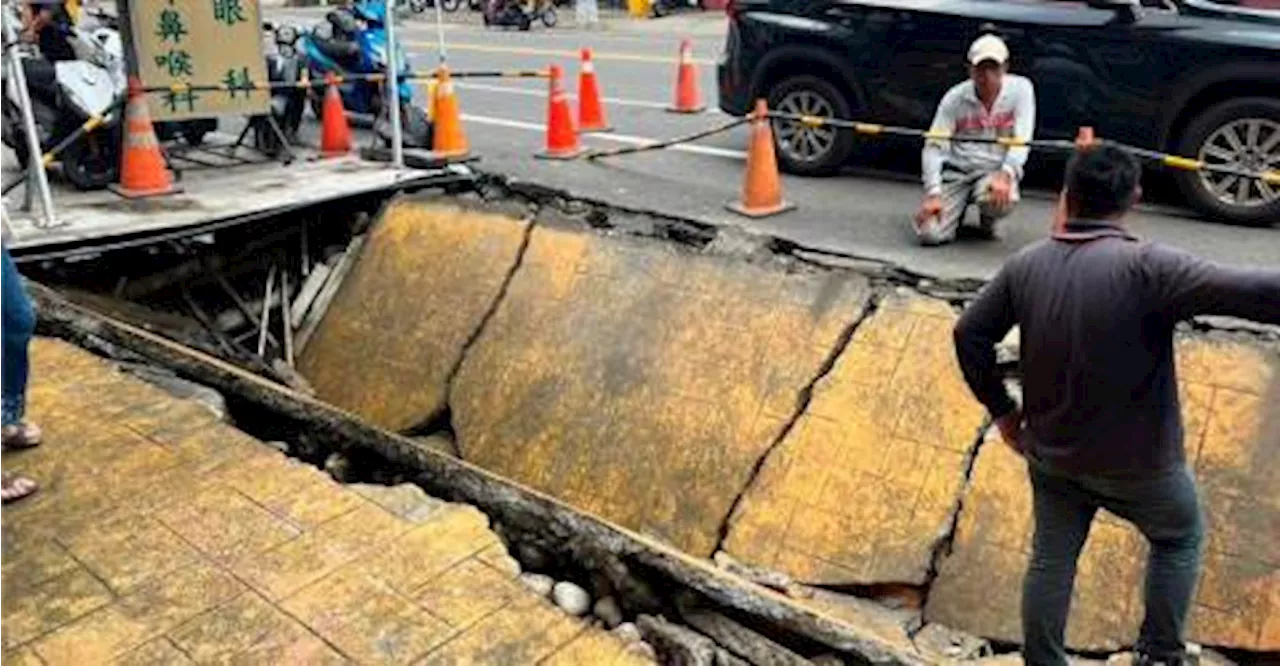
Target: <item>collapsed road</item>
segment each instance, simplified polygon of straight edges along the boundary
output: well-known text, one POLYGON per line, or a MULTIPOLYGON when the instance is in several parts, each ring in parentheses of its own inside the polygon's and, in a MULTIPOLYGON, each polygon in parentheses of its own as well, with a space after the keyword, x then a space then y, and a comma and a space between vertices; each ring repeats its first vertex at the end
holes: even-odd
MULTIPOLYGON (((394 198, 371 218, 346 209, 312 219, 312 243, 300 254, 250 247, 212 257, 189 244, 167 269, 100 288, 56 265, 29 273, 60 290, 34 287, 43 331, 117 360, 157 365, 222 393, 238 427, 350 482, 415 482, 433 496, 483 510, 511 554, 526 570, 580 583, 595 599, 613 598, 665 663, 937 663, 973 660, 1017 647, 1017 586, 1027 547, 1028 498, 1017 460, 989 439, 982 408, 968 395, 952 357, 949 334, 957 312, 980 284, 929 279, 886 264, 815 252, 780 241, 568 198, 561 193, 487 179, 475 191, 394 198)), ((1261 664, 1280 649, 1280 516, 1274 459, 1280 426, 1277 338, 1273 330, 1227 329, 1211 321, 1187 328, 1178 342, 1188 443, 1205 496, 1213 534, 1192 622, 1192 640, 1261 664)), ((1094 656, 1124 649, 1136 634, 1143 549, 1136 532, 1108 518, 1094 532, 1084 553, 1068 641, 1076 651, 1094 656)), ((102 271, 121 262, 105 254, 102 271)))

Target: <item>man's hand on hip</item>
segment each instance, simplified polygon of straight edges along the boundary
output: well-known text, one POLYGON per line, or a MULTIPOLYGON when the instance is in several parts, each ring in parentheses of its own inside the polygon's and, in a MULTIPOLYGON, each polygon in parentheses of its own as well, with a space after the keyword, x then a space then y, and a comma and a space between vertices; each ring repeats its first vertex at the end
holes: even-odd
POLYGON ((915 220, 918 227, 922 227, 931 219, 936 220, 940 215, 942 210, 943 204, 941 196, 936 194, 932 194, 925 197, 916 215, 915 220))
POLYGON ((1004 442, 1019 455, 1025 455, 1023 440, 1023 415, 1020 409, 1015 410, 995 420, 1004 442))

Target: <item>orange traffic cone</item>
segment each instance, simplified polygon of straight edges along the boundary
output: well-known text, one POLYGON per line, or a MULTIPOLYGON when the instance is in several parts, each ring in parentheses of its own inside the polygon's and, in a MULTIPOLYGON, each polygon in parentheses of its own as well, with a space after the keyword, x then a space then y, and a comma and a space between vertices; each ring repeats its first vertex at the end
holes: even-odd
POLYGON ((120 172, 120 183, 108 186, 112 191, 125 198, 142 198, 175 193, 181 191, 173 184, 173 177, 167 166, 151 122, 146 95, 138 78, 130 76, 128 88, 128 100, 120 172))
POLYGON ((579 143, 572 117, 572 112, 566 95, 561 85, 562 68, 553 64, 550 68, 550 86, 546 142, 546 149, 534 156, 539 158, 564 160, 576 158, 585 151, 579 143))
POLYGON ((612 129, 607 122, 592 58, 592 50, 584 47, 581 51, 581 65, 578 89, 579 110, 578 121, 579 130, 585 132, 606 132, 612 129))
POLYGON ((795 207, 783 199, 777 167, 770 121, 765 100, 759 99, 752 114, 752 125, 742 197, 740 201, 727 204, 729 210, 748 217, 757 218, 778 214, 795 207))
POLYGON ((675 98, 675 106, 668 108, 671 112, 692 114, 701 112, 705 110, 698 88, 696 66, 693 61, 691 42, 687 39, 682 41, 680 45, 675 98))
POLYGON ((461 119, 459 106, 447 67, 442 65, 439 70, 439 76, 434 98, 429 104, 434 106, 433 118, 434 122, 434 133, 432 151, 442 158, 465 158, 469 153, 469 145, 461 119))
POLYGON ((332 74, 327 74, 326 79, 326 91, 322 109, 322 122, 321 153, 323 157, 333 157, 348 154, 352 149, 352 139, 350 127, 347 119, 335 78, 332 74))

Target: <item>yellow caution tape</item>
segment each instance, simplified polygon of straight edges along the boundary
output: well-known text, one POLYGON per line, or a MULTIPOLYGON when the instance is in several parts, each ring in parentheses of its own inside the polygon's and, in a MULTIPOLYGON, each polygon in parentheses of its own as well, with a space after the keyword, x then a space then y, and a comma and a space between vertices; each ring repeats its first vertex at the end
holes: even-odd
POLYGON ((182 82, 178 82, 170 85, 169 90, 174 93, 179 93, 184 92, 188 90, 190 86, 187 84, 182 82))
POLYGON ((855 122, 854 127, 855 131, 864 134, 881 134, 884 130, 884 126, 879 124, 855 122))
POLYGON ((1167 166, 1174 168, 1191 171, 1196 171, 1201 170, 1204 166, 1203 162, 1196 160, 1173 155, 1167 155, 1162 158, 1162 163, 1167 166))
POLYGON ((799 119, 800 123, 808 127, 814 128, 821 127, 826 124, 826 119, 818 116, 802 115, 799 119))
POLYGON ((42 157, 42 161, 43 167, 47 169, 52 165, 55 160, 55 155, 51 152, 49 153, 45 153, 42 157))
POLYGON ((1028 139, 1017 137, 998 137, 997 142, 1001 145, 1009 147, 1019 147, 1028 145, 1028 139))
POLYGON ((952 139, 952 134, 947 131, 928 131, 923 134, 923 137, 927 140, 933 140, 944 141, 952 139))
POLYGON ((1262 180, 1267 183, 1273 185, 1280 185, 1280 171, 1269 171, 1262 174, 1262 180))

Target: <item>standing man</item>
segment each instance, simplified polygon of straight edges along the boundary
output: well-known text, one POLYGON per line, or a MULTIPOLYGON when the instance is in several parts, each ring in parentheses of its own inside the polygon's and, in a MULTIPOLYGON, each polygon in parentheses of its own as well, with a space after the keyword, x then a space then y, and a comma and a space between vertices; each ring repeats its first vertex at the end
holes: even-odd
POLYGON ((1028 78, 1008 73, 1009 49, 1000 37, 988 34, 975 39, 968 52, 970 79, 951 88, 940 101, 930 132, 952 138, 927 140, 921 157, 925 196, 915 218, 916 231, 921 244, 930 246, 944 244, 955 239, 970 204, 978 204, 979 218, 975 236, 993 239, 995 222, 1009 213, 1019 198, 1018 186, 1029 151, 1025 145, 1013 147, 992 143, 964 142, 964 138, 1031 140, 1034 131, 1036 110, 1034 87, 1028 78))
POLYGON ((1175 323, 1197 315, 1227 315, 1280 325, 1280 270, 1247 270, 1218 265, 1161 244, 1139 241, 1123 227, 1123 217, 1139 197, 1140 166, 1132 154, 1104 145, 1081 150, 1068 166, 1064 195, 1068 221, 1053 237, 1028 246, 1010 259, 956 323, 955 340, 959 362, 970 388, 989 410, 1007 445, 1026 458, 1032 488, 1035 526, 1033 551, 1023 587, 1022 616, 1025 661, 1030 666, 1066 666, 1064 635, 1078 558, 1096 511, 1102 507, 1135 525, 1151 544, 1145 588, 1145 618, 1137 644, 1138 664, 1176 666, 1184 661, 1184 627, 1198 575, 1203 528, 1194 481, 1185 461, 1173 346, 1175 323), (997 367, 995 346, 1015 324, 1021 327, 1022 408, 1009 396, 997 367))

